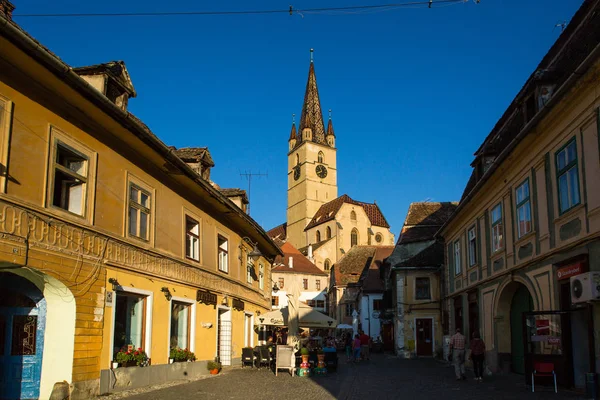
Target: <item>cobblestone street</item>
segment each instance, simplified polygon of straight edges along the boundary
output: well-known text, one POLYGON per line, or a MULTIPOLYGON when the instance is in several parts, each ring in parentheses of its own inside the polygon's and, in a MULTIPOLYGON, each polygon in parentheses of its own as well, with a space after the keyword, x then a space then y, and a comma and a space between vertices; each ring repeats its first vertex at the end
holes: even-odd
POLYGON ((331 373, 325 377, 306 378, 294 377, 283 371, 276 377, 271 371, 235 367, 216 376, 175 386, 125 396, 126 393, 109 396, 108 399, 126 398, 130 400, 189 399, 282 399, 299 398, 324 399, 365 399, 372 398, 377 400, 407 398, 478 399, 543 399, 551 396, 555 399, 582 399, 583 395, 571 392, 561 391, 556 395, 547 387, 543 387, 541 392, 531 393, 525 385, 523 377, 515 375, 489 377, 482 383, 474 382, 471 371, 466 371, 469 377, 468 381, 455 381, 452 367, 430 359, 404 360, 385 355, 374 354, 371 360, 358 364, 346 364, 342 362, 337 373, 331 373))

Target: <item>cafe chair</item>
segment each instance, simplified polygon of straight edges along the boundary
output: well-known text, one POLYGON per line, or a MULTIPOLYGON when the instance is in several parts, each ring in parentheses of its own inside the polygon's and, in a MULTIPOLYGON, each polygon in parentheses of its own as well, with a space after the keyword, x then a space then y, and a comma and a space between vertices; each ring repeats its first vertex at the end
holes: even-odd
POLYGON ((269 351, 267 347, 265 346, 258 346, 258 348, 257 363, 259 370, 261 366, 265 366, 270 367, 271 363, 271 359, 269 351))
POLYGON ((253 368, 254 366, 255 358, 253 349, 251 347, 247 347, 242 349, 242 369, 245 365, 249 365, 248 364, 253 368))
POLYGON ((554 383, 554 389, 557 394, 557 387, 556 374, 554 370, 554 364, 550 363, 536 362, 534 365, 534 369, 532 373, 531 379, 532 383, 532 392, 535 392, 535 377, 553 377, 554 383))

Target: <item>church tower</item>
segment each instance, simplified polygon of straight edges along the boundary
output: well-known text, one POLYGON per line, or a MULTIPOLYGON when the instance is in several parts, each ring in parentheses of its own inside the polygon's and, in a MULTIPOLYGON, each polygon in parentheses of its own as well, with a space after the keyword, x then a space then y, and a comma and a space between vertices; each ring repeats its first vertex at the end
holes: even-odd
POLYGON ((325 129, 317 85, 313 57, 313 51, 311 48, 311 57, 308 78, 298 131, 293 120, 289 140, 288 169, 287 239, 295 248, 301 248, 309 244, 304 229, 321 206, 337 198, 337 171, 335 137, 330 112, 327 130, 325 129))

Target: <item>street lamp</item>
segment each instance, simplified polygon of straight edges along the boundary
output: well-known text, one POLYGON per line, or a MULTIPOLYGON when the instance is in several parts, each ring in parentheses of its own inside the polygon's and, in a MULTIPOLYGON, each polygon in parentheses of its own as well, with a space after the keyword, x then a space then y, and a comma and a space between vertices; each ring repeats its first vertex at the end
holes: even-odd
POLYGON ((259 242, 254 242, 248 237, 243 237, 242 239, 249 244, 253 246, 253 250, 249 253, 248 254, 252 259, 254 261, 258 261, 259 258, 263 256, 263 255, 260 251, 257 246, 259 242))

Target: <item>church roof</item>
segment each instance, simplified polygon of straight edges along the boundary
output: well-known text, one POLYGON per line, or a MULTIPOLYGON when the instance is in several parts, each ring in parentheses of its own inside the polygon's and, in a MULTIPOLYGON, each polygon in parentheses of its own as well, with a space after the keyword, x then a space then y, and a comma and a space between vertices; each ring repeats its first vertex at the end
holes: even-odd
POLYGON ((293 122, 292 126, 289 140, 296 139, 297 137, 297 133, 296 129, 295 122, 293 122))
POLYGON ((363 208, 372 225, 388 228, 390 227, 377 204, 367 203, 356 201, 349 197, 349 196, 345 194, 329 202, 322 205, 309 223, 305 229, 305 231, 321 224, 335 219, 337 213, 344 203, 356 205, 363 208))
POLYGON ((335 137, 333 126, 331 118, 329 118, 327 130, 327 135, 331 135, 335 137))
POLYGON ((267 235, 272 239, 276 239, 285 240, 287 237, 287 223, 283 223, 283 224, 277 226, 268 231, 267 230, 267 235))
POLYGON ((318 91, 314 66, 314 64, 311 60, 305 94, 300 123, 300 133, 305 128, 311 128, 314 142, 327 145, 325 138, 325 130, 318 91))
POLYGON ((277 273, 291 273, 306 274, 327 276, 328 274, 320 269, 306 257, 300 253, 301 252, 288 242, 285 242, 280 247, 284 255, 275 257, 275 264, 280 264, 276 267, 272 268, 272 272, 277 273), (289 269, 289 259, 291 256, 293 260, 293 267, 289 269))

